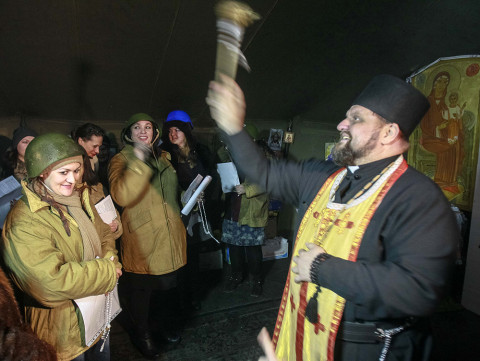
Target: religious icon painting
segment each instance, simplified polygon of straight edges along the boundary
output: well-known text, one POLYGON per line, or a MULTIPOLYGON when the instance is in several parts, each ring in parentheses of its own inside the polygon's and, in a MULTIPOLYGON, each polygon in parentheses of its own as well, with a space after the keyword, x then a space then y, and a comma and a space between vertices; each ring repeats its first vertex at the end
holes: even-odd
POLYGON ((270 129, 270 134, 268 140, 268 145, 271 150, 276 151, 280 151, 282 146, 283 134, 283 130, 281 129, 272 129, 274 128, 270 129))
POLYGON ((473 201, 478 158, 479 138, 480 75, 480 55, 468 55, 455 57, 441 58, 411 75, 407 80, 427 97, 430 103, 430 108, 410 138, 411 146, 408 155, 408 163, 435 181, 439 186, 450 202, 465 210, 471 210, 473 201))
POLYGON ((285 131, 284 142, 284 143, 289 144, 293 143, 294 139, 294 133, 292 132, 287 131, 286 133, 285 131))

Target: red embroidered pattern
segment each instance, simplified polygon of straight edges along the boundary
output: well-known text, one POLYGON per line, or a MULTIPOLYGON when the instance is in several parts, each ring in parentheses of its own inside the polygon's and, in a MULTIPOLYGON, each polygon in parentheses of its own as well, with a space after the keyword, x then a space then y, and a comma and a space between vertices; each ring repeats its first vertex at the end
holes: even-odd
POLYGON ((319 331, 325 332, 325 326, 321 323, 321 319, 319 314, 317 314, 318 316, 318 322, 313 326, 315 326, 314 330, 315 334, 318 334, 319 331))
MULTIPOLYGON (((285 313, 285 309, 287 304, 289 291, 291 269, 292 267, 292 262, 290 265, 288 274, 278 314, 274 332, 272 338, 273 343, 275 348, 277 347, 278 340, 284 317, 285 313)), ((342 168, 330 176, 321 188, 317 194, 317 197, 323 193, 330 185, 335 176, 345 168, 342 168)), ((301 236, 306 221, 305 216, 300 225, 297 235, 295 245, 298 245, 299 242, 297 242, 301 236)), ((314 207, 316 202, 314 200, 307 210, 307 212, 311 211, 314 207)), ((296 249, 292 252, 295 254, 296 249)))
POLYGON ((297 316, 297 323, 296 342, 295 346, 296 354, 296 361, 303 361, 303 349, 304 333, 305 315, 305 311, 307 304, 306 296, 308 287, 308 282, 303 282, 300 289, 300 295, 299 306, 297 316))
MULTIPOLYGON (((355 236, 354 243, 353 241, 348 260, 351 261, 356 261, 362 239, 368 225, 376 210, 392 186, 396 181, 408 168, 408 163, 404 160, 401 164, 392 174, 387 181, 370 207, 365 216, 362 220, 355 236)), ((331 331, 329 337, 327 353, 327 358, 329 361, 334 360, 334 349, 336 337, 340 323, 343 314, 344 304, 340 304, 337 298, 337 305, 335 309, 334 314, 330 328, 331 331)))

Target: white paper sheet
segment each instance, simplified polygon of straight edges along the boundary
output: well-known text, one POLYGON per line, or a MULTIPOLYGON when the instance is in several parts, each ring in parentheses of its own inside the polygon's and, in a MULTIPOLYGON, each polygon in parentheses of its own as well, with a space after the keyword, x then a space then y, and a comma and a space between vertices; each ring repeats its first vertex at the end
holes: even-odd
POLYGON ((117 218, 117 214, 112 200, 110 195, 109 195, 95 205, 95 206, 100 216, 104 223, 109 224, 113 222, 113 220, 117 218))
POLYGON ((21 190, 21 184, 12 176, 0 181, 0 227, 2 227, 5 219, 11 207, 10 203, 11 201, 20 199, 22 195, 21 190))
POLYGON ((81 312, 84 321, 85 329, 85 344, 89 346, 99 337, 107 324, 111 322, 121 311, 118 295, 118 290, 116 285, 111 293, 113 297, 112 302, 111 316, 109 321, 106 318, 106 313, 105 315, 107 297, 103 294, 101 295, 85 297, 83 298, 74 300, 81 312))
MULTIPOLYGON (((10 176, 5 179, 1 181, 0 182, 0 197, 2 200, 4 196, 9 196, 13 197, 17 196, 22 193, 21 192, 21 186, 19 182, 12 176, 10 176)), ((12 200, 14 198, 12 198, 8 200, 12 200)))
POLYGON ((197 200, 201 194, 205 189, 208 185, 212 179, 212 177, 208 175, 207 175, 195 191, 184 207, 180 212, 184 215, 188 215, 194 206, 197 202, 197 200))
POLYGON ((187 204, 187 203, 190 199, 203 180, 203 175, 202 177, 199 173, 194 180, 191 183, 188 188, 183 195, 181 200, 182 204, 187 204))
POLYGON ((227 193, 234 191, 235 186, 240 184, 238 174, 235 166, 231 161, 226 163, 217 163, 217 170, 220 175, 222 187, 222 192, 227 193))

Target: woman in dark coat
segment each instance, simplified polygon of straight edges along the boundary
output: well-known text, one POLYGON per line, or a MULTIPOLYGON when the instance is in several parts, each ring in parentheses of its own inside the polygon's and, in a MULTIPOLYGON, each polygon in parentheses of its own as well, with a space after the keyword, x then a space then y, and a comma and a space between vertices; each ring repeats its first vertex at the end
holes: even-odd
POLYGON ((6 162, 9 169, 9 173, 13 175, 19 182, 27 176, 27 173, 24 159, 25 151, 28 145, 37 135, 36 131, 26 127, 22 126, 14 130, 12 141, 12 147, 7 151, 6 156, 6 162))
MULTIPOLYGON (((215 174, 213 157, 207 147, 197 142, 192 133, 193 125, 188 114, 181 110, 176 110, 169 113, 163 126, 161 147, 171 155, 171 162, 177 173, 178 180, 182 191, 186 191, 193 180, 199 175, 203 177, 215 174)), ((209 238, 205 233, 201 224, 198 210, 193 210, 185 220, 187 231, 187 265, 182 276, 182 302, 184 307, 196 310, 200 309, 200 291, 198 286, 200 242, 209 238)), ((213 185, 208 186, 204 199, 207 214, 210 214, 209 207, 213 185)))

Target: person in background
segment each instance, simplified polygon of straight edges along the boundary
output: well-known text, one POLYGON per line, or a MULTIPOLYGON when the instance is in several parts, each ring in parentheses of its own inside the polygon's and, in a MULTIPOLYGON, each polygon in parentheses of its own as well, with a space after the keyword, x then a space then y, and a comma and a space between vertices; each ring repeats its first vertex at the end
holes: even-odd
POLYGON ((99 164, 97 156, 99 154, 103 141, 106 136, 105 131, 100 127, 94 124, 90 123, 86 123, 81 126, 75 129, 71 133, 71 138, 84 148, 86 153, 90 159, 91 166, 95 173, 98 173, 99 164))
POLYGON ((78 186, 83 162, 83 150, 71 139, 63 135, 51 133, 36 137, 28 146, 25 155, 25 162, 28 180, 22 181, 23 197, 17 201, 5 220, 3 232, 3 256, 9 275, 21 292, 26 320, 36 335, 54 347, 59 360, 110 360, 109 339, 99 342, 101 335, 91 347, 85 346, 83 324, 73 300, 89 296, 105 294, 113 290, 122 272, 110 227, 102 222, 89 196, 88 188, 78 186), (105 345, 102 353, 101 346, 105 345))
POLYGON ((7 165, 11 170, 11 172, 16 179, 20 182, 21 180, 26 178, 27 174, 24 161, 25 151, 28 145, 37 135, 35 131, 29 128, 24 126, 20 126, 14 130, 12 141, 12 145, 10 149, 7 153, 7 165))
POLYGON ((131 335, 132 343, 147 357, 157 357, 160 352, 153 337, 152 326, 149 321, 155 316, 155 311, 160 310, 163 316, 159 321, 161 329, 160 336, 170 342, 177 342, 181 339, 172 329, 178 320, 176 287, 178 270, 186 264, 186 243, 185 228, 180 216, 178 179, 167 152, 162 152, 158 155, 153 152, 154 146, 160 135, 158 127, 152 117, 144 113, 136 113, 128 119, 122 132, 122 139, 126 144, 124 148, 110 160, 109 171, 110 193, 116 203, 123 208, 122 215, 122 222, 125 226, 121 241, 121 256, 125 271, 120 284, 120 296, 126 300, 125 308, 129 311, 133 325, 131 335), (152 302, 155 294, 161 292, 164 303, 160 305, 152 302))
MULTIPOLYGON (((99 178, 98 176, 91 167, 90 159, 84 151, 83 157, 83 161, 82 174, 80 178, 80 183, 85 183, 88 187, 89 196, 91 200, 91 202, 95 205, 106 197, 103 190, 103 185, 99 182, 99 178)), ((117 240, 122 235, 123 231, 123 227, 120 218, 121 218, 119 212, 115 209, 117 216, 118 217, 108 224, 115 240, 117 240)))
POLYGON ((207 100, 212 116, 225 134, 228 147, 238 168, 276 198, 290 203, 298 207, 299 221, 291 268, 287 279, 273 336, 278 360, 416 360, 428 360, 432 342, 429 318, 447 292, 453 269, 459 232, 448 202, 437 185, 407 164, 402 155, 409 147, 408 137, 430 107, 423 94, 401 79, 388 75, 381 75, 373 78, 353 103, 337 127, 340 137, 333 150, 333 161, 312 160, 303 162, 269 161, 253 145, 243 128, 245 113, 245 101, 242 91, 233 79, 223 76, 220 82, 211 82, 207 100))
POLYGON ((111 155, 116 153, 115 148, 112 151, 112 142, 108 136, 104 136, 102 144, 100 147, 99 152, 97 156, 98 160, 98 165, 99 165, 97 174, 100 182, 103 186, 105 194, 109 194, 108 168, 108 165, 113 155, 111 155))
MULTIPOLYGON (((264 229, 268 220, 268 214, 269 196, 260 187, 239 175, 241 183, 236 186, 234 191, 226 194, 226 204, 222 230, 222 241, 228 245, 231 267, 231 273, 226 282, 224 291, 228 293, 234 291, 243 280, 243 273, 246 253, 250 278, 252 286, 250 296, 259 297, 262 293, 262 264, 263 260, 262 247, 265 236, 264 229)), ((259 139, 259 132, 253 124, 245 124, 245 130, 254 142, 259 139)), ((231 161, 230 157, 224 157, 229 154, 223 150, 217 153, 222 163, 231 161)))
MULTIPOLYGON (((163 126, 161 148, 171 154, 171 162, 176 171, 180 187, 182 192, 186 191, 194 179, 199 175, 203 177, 214 174, 214 168, 213 157, 207 147, 197 142, 192 133, 193 127, 192 121, 187 113, 181 110, 176 110, 169 113, 163 126)), ((193 209, 185 220, 187 231, 187 264, 181 274, 181 300, 183 308, 197 310, 201 309, 201 299, 199 285, 199 255, 201 242, 209 238, 203 230, 198 209, 193 209)), ((212 184, 210 184, 203 197, 207 215, 210 215, 210 199, 212 184)))
MULTIPOLYGON (((99 180, 99 162, 97 156, 99 153, 105 137, 105 131, 100 127, 91 123, 86 123, 71 132, 72 139, 78 143, 84 150, 83 164, 84 164, 82 176, 80 180, 83 184, 84 181, 88 186, 91 199, 94 205, 105 198, 105 190, 103 185, 99 180)), ((123 232, 123 228, 120 219, 118 211, 117 212, 117 219, 113 220, 109 225, 115 239, 119 238, 123 232)))

